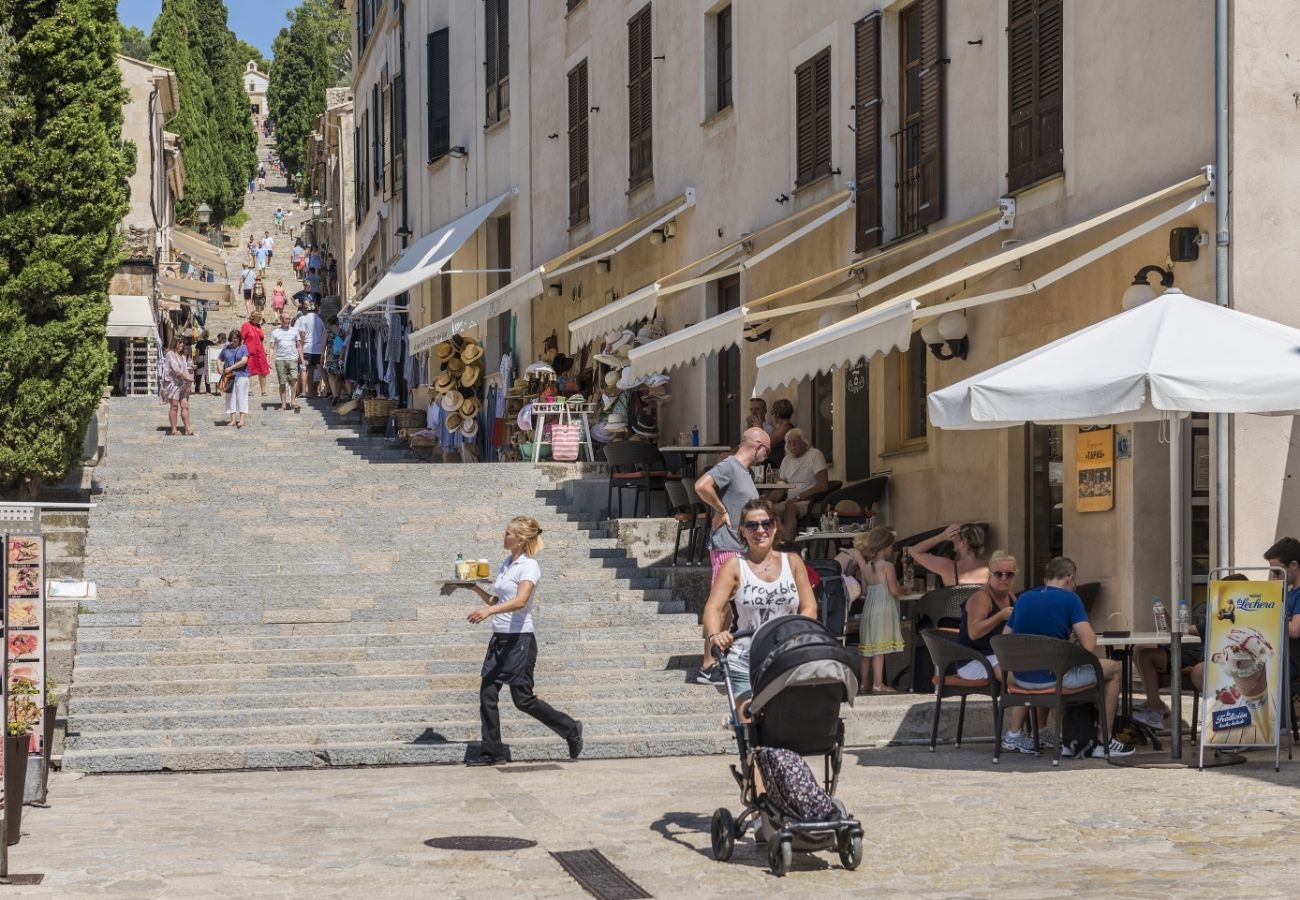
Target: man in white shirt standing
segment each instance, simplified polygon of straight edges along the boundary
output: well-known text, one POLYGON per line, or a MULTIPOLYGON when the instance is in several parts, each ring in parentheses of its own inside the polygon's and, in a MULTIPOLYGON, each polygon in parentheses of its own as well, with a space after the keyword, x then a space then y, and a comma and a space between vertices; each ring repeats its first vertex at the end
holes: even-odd
POLYGON ((280 325, 273 330, 271 336, 275 354, 275 364, 282 410, 293 408, 296 412, 299 408, 295 394, 295 388, 299 380, 299 372, 304 356, 302 333, 291 323, 288 310, 280 310, 280 325))
POLYGON ((295 326, 301 338, 301 344, 305 363, 300 374, 300 386, 299 395, 305 397, 311 396, 310 387, 320 380, 321 375, 320 371, 326 330, 323 320, 316 312, 314 303, 308 302, 305 306, 306 311, 298 318, 295 326))
POLYGON ((261 246, 266 249, 269 261, 273 256, 273 250, 274 242, 270 232, 265 230, 264 237, 261 242, 261 246))
POLYGON ((823 453, 809 444, 803 430, 793 427, 786 434, 786 455, 780 466, 779 475, 781 481, 790 485, 781 510, 786 540, 792 540, 797 531, 798 518, 807 513, 810 498, 828 488, 828 466, 823 453))

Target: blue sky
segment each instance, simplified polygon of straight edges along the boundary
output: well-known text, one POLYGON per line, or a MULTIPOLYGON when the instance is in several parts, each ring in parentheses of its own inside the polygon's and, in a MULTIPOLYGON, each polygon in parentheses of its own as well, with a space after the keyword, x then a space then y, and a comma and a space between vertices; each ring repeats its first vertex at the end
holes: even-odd
MULTIPOLYGON (((297 0, 225 0, 229 13, 229 25, 239 37, 260 49, 267 58, 271 57, 273 41, 281 28, 287 25, 286 12, 298 5, 297 0)), ((141 28, 147 34, 151 32, 153 22, 161 7, 163 0, 118 0, 118 14, 123 24, 141 28)))

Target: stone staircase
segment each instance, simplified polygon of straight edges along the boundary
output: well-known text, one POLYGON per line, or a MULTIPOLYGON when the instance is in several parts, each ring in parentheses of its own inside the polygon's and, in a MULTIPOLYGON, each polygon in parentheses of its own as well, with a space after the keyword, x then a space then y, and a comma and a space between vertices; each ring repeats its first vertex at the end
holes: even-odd
MULTIPOLYGON (((617 757, 730 752, 734 743, 722 726, 726 702, 715 690, 690 683, 700 650, 698 620, 593 524, 556 508, 562 494, 544 473, 527 464, 432 465, 419 463, 381 439, 360 433, 323 405, 283 414, 258 395, 244 430, 225 428, 220 398, 199 396, 192 401, 197 437, 167 437, 164 410, 153 398, 113 398, 113 447, 96 474, 104 489, 91 516, 85 576, 98 583, 98 600, 80 609, 63 765, 91 772, 462 762, 478 737, 477 686, 489 625, 469 625, 470 594, 438 595, 457 553, 499 561, 504 523, 515 514, 535 515, 546 529, 538 624, 537 693, 585 722, 586 757, 617 757)), ((503 699, 503 731, 515 759, 567 759, 565 743, 503 699)))

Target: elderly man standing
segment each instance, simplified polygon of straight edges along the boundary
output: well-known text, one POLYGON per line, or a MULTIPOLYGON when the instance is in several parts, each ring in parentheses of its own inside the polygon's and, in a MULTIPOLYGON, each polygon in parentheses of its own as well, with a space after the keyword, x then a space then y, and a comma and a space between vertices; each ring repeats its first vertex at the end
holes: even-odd
POLYGON ((779 475, 781 481, 791 486, 785 494, 781 511, 785 540, 792 540, 797 530, 798 519, 807 513, 810 499, 828 488, 828 466, 823 453, 810 445, 801 428, 791 428, 786 435, 786 455, 780 466, 779 475))
MULTIPOLYGON (((746 503, 759 496, 750 472, 750 466, 764 464, 771 446, 771 439, 761 427, 751 427, 744 432, 737 450, 710 469, 695 482, 695 488, 701 500, 713 510, 713 529, 710 536, 711 582, 715 581, 722 566, 728 559, 739 555, 745 549, 738 530, 741 519, 740 511, 746 503)), ((711 643, 706 642, 703 664, 697 677, 700 684, 724 684, 720 669, 714 665, 711 643)))

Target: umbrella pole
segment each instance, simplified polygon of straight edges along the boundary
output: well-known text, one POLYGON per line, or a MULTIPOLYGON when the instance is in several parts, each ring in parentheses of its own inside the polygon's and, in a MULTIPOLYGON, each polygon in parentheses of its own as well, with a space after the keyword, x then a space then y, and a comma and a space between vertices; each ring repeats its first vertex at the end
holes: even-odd
POLYGON ((1182 473, 1182 418, 1176 415, 1169 420, 1170 477, 1171 511, 1170 540, 1171 580, 1169 614, 1171 626, 1169 660, 1172 714, 1171 737, 1171 758, 1181 759, 1181 626, 1178 613, 1184 588, 1182 558, 1183 542, 1182 473))

